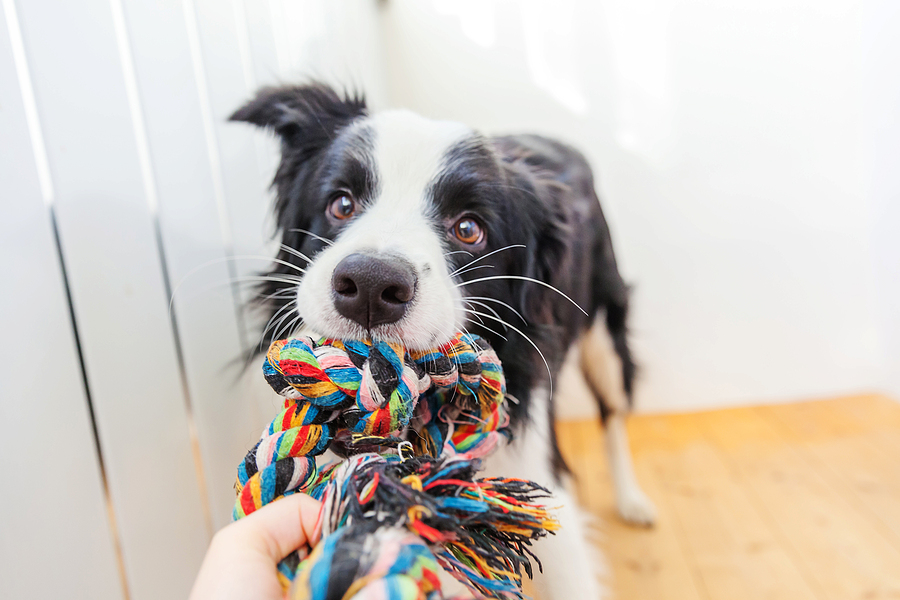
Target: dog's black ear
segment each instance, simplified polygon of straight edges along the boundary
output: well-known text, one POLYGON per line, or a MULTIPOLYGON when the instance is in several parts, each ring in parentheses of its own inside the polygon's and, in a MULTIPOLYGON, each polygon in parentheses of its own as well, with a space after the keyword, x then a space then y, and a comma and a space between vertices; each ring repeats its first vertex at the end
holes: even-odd
POLYGON ((261 88, 253 99, 230 116, 229 120, 247 122, 272 131, 278 135, 286 146, 302 145, 312 147, 332 139, 336 131, 356 118, 367 114, 365 99, 359 94, 339 94, 329 86, 318 82, 305 85, 261 88))
POLYGON ((358 94, 339 94, 329 86, 317 82, 298 86, 267 87, 259 90, 255 98, 231 115, 230 120, 246 122, 271 130, 282 139, 281 160, 272 184, 277 190, 275 206, 276 222, 282 229, 308 227, 301 219, 301 203, 293 201, 297 192, 292 192, 300 172, 314 163, 314 158, 321 153, 336 136, 337 132, 355 119, 367 115, 367 110, 364 98, 358 94))

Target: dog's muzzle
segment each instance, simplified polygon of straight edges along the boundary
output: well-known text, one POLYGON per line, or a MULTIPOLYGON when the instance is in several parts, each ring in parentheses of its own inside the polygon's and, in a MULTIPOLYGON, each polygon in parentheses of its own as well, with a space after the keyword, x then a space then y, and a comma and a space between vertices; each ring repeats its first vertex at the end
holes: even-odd
POLYGON ((400 258, 387 256, 377 256, 368 254, 354 253, 341 260, 335 268, 332 277, 332 293, 334 305, 339 314, 357 323, 368 330, 380 325, 395 323, 405 315, 409 304, 414 299, 417 280, 413 266, 400 258))

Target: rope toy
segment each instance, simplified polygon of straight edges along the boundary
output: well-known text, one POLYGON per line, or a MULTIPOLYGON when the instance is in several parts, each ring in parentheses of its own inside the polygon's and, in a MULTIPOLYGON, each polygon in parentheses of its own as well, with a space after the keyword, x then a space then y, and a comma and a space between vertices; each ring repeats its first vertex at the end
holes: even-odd
POLYGON ((504 376, 497 356, 484 339, 468 334, 457 334, 449 343, 429 351, 408 351, 399 345, 381 341, 345 341, 304 337, 273 342, 262 370, 271 386, 285 398, 284 407, 238 467, 234 519, 240 518, 285 495, 303 492, 324 501, 318 528, 323 537, 310 556, 298 550, 279 565, 279 576, 292 599, 327 600, 382 598, 402 600, 441 598, 438 564, 483 597, 521 597, 521 572, 532 576, 530 542, 558 526, 545 508, 532 502, 549 494, 535 483, 513 479, 474 479, 481 461, 508 434, 504 376), (315 457, 329 449, 349 459, 317 471, 315 457), (414 457, 402 458, 404 445, 414 457))

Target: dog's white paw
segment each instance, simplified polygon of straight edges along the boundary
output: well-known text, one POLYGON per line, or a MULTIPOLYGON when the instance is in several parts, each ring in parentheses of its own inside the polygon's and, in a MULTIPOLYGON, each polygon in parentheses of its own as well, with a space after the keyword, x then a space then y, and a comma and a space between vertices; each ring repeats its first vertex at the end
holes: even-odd
POLYGON ((657 517, 657 512, 653 503, 641 489, 634 489, 617 496, 617 509, 621 517, 627 522, 636 525, 648 527, 655 525, 657 517))

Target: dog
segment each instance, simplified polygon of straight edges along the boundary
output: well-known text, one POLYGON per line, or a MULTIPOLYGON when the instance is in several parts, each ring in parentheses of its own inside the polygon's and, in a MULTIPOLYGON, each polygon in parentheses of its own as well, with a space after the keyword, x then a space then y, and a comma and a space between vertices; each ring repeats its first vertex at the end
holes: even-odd
POLYGON ((552 385, 564 363, 576 361, 599 405, 619 514, 627 521, 648 526, 655 520, 655 509, 633 474, 624 420, 631 403, 635 367, 627 341, 628 289, 618 271, 609 230, 595 192, 591 168, 579 152, 557 141, 533 135, 486 137, 459 123, 431 120, 401 109, 370 114, 362 96, 342 93, 320 83, 265 88, 230 117, 269 130, 281 140, 281 159, 274 178, 276 223, 283 243, 259 295, 276 333, 304 328, 330 338, 380 338, 419 350, 447 342, 456 331, 465 330, 488 339, 503 363, 508 390, 513 441, 486 461, 488 472, 531 479, 554 490, 562 530, 535 546, 544 570, 534 584, 543 600, 602 597, 591 550, 575 504, 562 482, 568 470, 556 442, 552 385))

